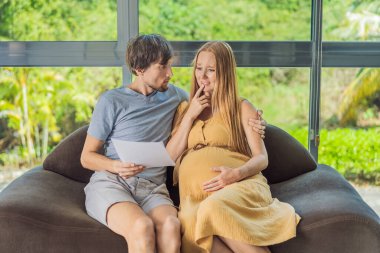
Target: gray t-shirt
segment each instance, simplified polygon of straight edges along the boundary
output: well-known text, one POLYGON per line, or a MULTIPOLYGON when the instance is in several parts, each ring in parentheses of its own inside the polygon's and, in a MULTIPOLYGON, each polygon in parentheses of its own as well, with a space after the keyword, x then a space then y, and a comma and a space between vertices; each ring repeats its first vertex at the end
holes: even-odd
MULTIPOLYGON (((105 156, 111 159, 119 159, 115 149, 112 143, 111 138, 130 141, 141 142, 157 142, 162 141, 166 144, 171 132, 173 118, 179 104, 184 100, 188 99, 187 93, 181 89, 170 84, 165 92, 155 91, 147 96, 134 91, 126 87, 122 87, 107 91, 101 95, 95 107, 88 131, 88 134, 100 140, 105 142, 104 146, 105 156)), ((166 177, 166 167, 156 167, 154 168, 147 168, 136 176, 147 179, 157 184, 165 183, 166 177)))

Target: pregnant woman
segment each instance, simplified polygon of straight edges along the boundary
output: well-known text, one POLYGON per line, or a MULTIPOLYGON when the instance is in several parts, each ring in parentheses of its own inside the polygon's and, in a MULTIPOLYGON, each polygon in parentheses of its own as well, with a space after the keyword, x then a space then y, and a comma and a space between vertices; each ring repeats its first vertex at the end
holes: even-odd
POLYGON ((257 111, 248 101, 240 98, 237 91, 236 64, 232 50, 226 42, 215 41, 204 44, 197 52, 194 61, 193 79, 190 94, 190 103, 184 102, 178 107, 171 139, 166 147, 172 158, 178 162, 174 172, 175 181, 179 181, 180 203, 179 218, 181 222, 182 241, 181 252, 187 253, 206 252, 270 252, 267 246, 279 243, 295 237, 297 225, 300 219, 293 207, 272 197, 267 180, 260 172, 268 166, 268 158, 264 143, 259 133, 255 132, 249 124, 249 118, 259 118, 257 111))

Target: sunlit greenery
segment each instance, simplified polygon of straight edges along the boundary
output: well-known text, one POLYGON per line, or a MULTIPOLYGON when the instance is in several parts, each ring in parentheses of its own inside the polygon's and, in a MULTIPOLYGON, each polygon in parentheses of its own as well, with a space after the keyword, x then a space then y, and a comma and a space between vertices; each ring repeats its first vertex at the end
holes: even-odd
MULTIPOLYGON (((379 167, 380 161, 380 127, 376 128, 360 129, 349 128, 325 129, 320 130, 321 142, 319 152, 319 163, 330 165, 336 169, 347 178, 352 180, 367 181, 380 186, 380 171, 379 167)), ((290 131, 291 135, 300 140, 306 140, 308 132, 307 127, 295 129, 290 131)), ((304 146, 307 147, 307 141, 301 141, 304 146)))

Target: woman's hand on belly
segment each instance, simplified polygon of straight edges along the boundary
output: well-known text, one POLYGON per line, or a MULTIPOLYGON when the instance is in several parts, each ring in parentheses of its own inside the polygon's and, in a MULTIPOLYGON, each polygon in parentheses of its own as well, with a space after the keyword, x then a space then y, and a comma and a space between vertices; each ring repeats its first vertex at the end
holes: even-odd
POLYGON ((235 169, 223 166, 219 167, 214 167, 210 169, 215 172, 220 172, 220 174, 210 180, 203 183, 203 190, 207 192, 211 192, 219 190, 230 184, 234 183, 240 180, 240 173, 239 169, 235 169))

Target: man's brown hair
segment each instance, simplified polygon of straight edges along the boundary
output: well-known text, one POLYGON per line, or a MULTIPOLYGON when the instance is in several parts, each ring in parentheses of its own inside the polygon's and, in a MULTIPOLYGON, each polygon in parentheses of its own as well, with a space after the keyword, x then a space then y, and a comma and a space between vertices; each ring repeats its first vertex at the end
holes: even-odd
POLYGON ((130 70, 133 74, 137 75, 136 70, 140 69, 143 70, 147 69, 152 63, 158 62, 163 65, 167 64, 173 55, 173 51, 171 46, 167 40, 163 36, 156 34, 148 34, 146 35, 140 35, 130 40, 128 44, 126 55, 126 61, 130 70))

